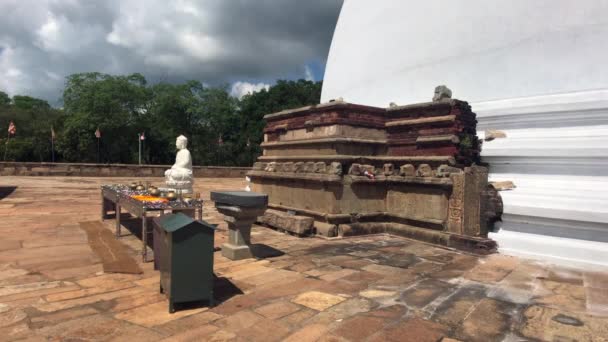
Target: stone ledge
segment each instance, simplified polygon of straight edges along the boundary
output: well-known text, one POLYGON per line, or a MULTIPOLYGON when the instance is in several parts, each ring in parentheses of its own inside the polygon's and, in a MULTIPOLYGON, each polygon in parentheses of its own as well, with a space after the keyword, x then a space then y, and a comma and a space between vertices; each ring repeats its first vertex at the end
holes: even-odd
POLYGON ((355 138, 337 137, 335 138, 323 138, 311 139, 293 140, 274 142, 263 142, 260 146, 264 148, 275 148, 287 146, 307 145, 322 144, 334 144, 332 143, 349 144, 353 143, 358 144, 376 144, 380 145, 388 143, 386 140, 381 140, 363 139, 355 138))
POLYGON ((448 178, 422 177, 414 177, 408 176, 404 177, 394 176, 377 176, 376 179, 370 179, 365 176, 347 176, 351 178, 351 183, 380 183, 384 182, 391 183, 406 183, 413 184, 430 185, 443 186, 452 187, 452 181, 448 178))
POLYGON ((439 143, 452 143, 456 144, 460 142, 459 138, 455 135, 439 135, 435 136, 419 136, 416 140, 416 144, 419 145, 425 145, 439 143))
POLYGON ((261 178, 278 179, 301 180, 321 182, 341 182, 343 177, 336 175, 332 175, 316 173, 297 173, 277 172, 255 171, 249 171, 246 175, 252 178, 261 178))
POLYGON ((376 162, 413 163, 445 163, 449 165, 455 165, 457 160, 452 156, 370 156, 348 155, 304 155, 302 156, 261 156, 257 159, 260 161, 326 161, 349 162, 355 162, 363 164, 376 162))
POLYGON ((456 117, 455 115, 444 115, 446 116, 441 116, 425 118, 416 119, 400 120, 387 122, 385 125, 386 127, 409 126, 425 124, 434 123, 443 123, 454 122, 456 117))
POLYGON ((279 112, 264 115, 264 120, 270 121, 287 118, 293 116, 295 116, 303 112, 314 112, 318 110, 326 110, 329 108, 339 110, 349 109, 362 110, 375 114, 383 115, 386 109, 377 107, 354 104, 343 101, 338 100, 338 101, 323 103, 316 105, 307 106, 293 109, 284 110, 279 112))
MULTIPOLYGON (((0 162, 0 175, 5 176, 70 176, 93 177, 164 177, 164 171, 170 168, 170 165, 146 165, 124 164, 102 164, 80 163, 56 163, 14 162, 0 162)), ((193 166, 193 172, 195 177, 235 178, 245 177, 250 168, 246 167, 226 167, 204 166, 193 166)))

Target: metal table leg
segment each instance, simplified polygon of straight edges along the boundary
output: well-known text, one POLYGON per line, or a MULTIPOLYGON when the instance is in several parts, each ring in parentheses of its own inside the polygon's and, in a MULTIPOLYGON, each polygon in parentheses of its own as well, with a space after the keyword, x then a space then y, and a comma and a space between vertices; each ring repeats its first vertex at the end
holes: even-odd
POLYGON ((102 191, 101 198, 101 220, 104 221, 106 217, 106 200, 103 195, 103 193, 102 191))
POLYGON ((118 201, 115 205, 116 211, 115 209, 116 215, 115 214, 116 219, 116 228, 115 235, 116 233, 116 238, 119 238, 121 235, 121 225, 120 220, 121 214, 121 209, 119 204, 118 201))
POLYGON ((147 262, 147 222, 146 211, 144 210, 142 214, 142 242, 143 246, 142 249, 142 256, 143 262, 147 262))

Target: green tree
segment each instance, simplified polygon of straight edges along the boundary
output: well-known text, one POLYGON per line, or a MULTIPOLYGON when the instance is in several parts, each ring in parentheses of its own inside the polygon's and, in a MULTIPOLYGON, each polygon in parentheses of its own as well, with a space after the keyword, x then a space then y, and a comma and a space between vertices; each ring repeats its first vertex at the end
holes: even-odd
POLYGON ((4 107, 10 105, 11 101, 11 100, 7 93, 0 91, 0 107, 4 107))
POLYGON ((197 81, 190 81, 183 84, 173 84, 163 83, 152 86, 152 99, 150 107, 149 128, 150 133, 147 145, 154 153, 149 156, 152 163, 171 163, 175 155, 175 137, 182 134, 189 138, 189 146, 195 163, 199 165, 207 165, 216 163, 221 153, 218 149, 217 142, 218 137, 229 130, 231 126, 238 125, 235 118, 237 114, 237 100, 229 96, 226 87, 206 87, 197 81))
POLYGON ((137 161, 137 133, 144 129, 140 126, 148 111, 150 93, 147 87, 145 78, 140 74, 134 74, 126 76, 115 76, 97 73, 83 73, 71 75, 67 79, 66 86, 63 96, 64 108, 66 115, 63 130, 57 143, 57 147, 67 161, 82 162, 95 162, 97 158, 97 140, 93 134, 98 127, 102 133, 101 144, 101 162, 119 163, 133 163, 137 161))
POLYGON ((237 142, 238 148, 234 158, 238 161, 238 165, 248 166, 253 164, 255 160, 261 153, 260 143, 263 141, 263 129, 265 125, 263 118, 264 115, 280 111, 319 103, 321 95, 322 81, 316 82, 308 81, 302 79, 295 81, 280 80, 274 85, 267 90, 266 89, 244 96, 240 102, 240 128, 239 126, 240 138, 237 142), (246 145, 249 140, 249 146, 246 145))
POLYGON ((51 109, 51 107, 47 101, 40 99, 22 95, 14 95, 12 102, 15 107, 19 109, 31 111, 33 110, 40 111, 47 111, 51 109))
POLYGON ((264 115, 283 110, 319 103, 322 83, 302 80, 292 81, 280 80, 268 89, 245 96, 240 100, 230 96, 226 86, 209 87, 196 80, 177 84, 161 83, 150 86, 141 74, 111 75, 93 72, 68 75, 63 95, 64 109, 53 109, 46 101, 25 95, 15 95, 11 100, 5 92, 0 92, 0 127, 7 128, 9 121, 14 121, 18 128, 16 137, 12 138, 7 159, 22 161, 48 161, 51 157, 50 130, 53 126, 57 134, 56 145, 56 160, 74 162, 97 162, 97 140, 94 133, 98 127, 101 132, 101 163, 136 163, 138 159, 138 133, 144 132, 146 136, 143 146, 143 159, 145 163, 172 164, 175 154, 175 138, 182 133, 189 138, 189 145, 195 165, 250 166, 261 152, 259 145, 263 140, 264 115))
MULTIPOLYGON (((6 149, 6 160, 11 161, 51 161, 51 136, 50 129, 52 125, 61 126, 62 114, 61 110, 53 109, 45 100, 22 95, 15 95, 12 99, 7 101, 5 97, 6 93, 0 92, 0 101, 5 105, 0 105, 0 125, 6 135, 9 122, 13 121, 17 128, 17 134, 9 139, 7 135, 3 136, 1 146, 6 149), (9 140, 8 147, 5 143, 9 140)), ((4 150, 0 151, 4 154, 4 150)))

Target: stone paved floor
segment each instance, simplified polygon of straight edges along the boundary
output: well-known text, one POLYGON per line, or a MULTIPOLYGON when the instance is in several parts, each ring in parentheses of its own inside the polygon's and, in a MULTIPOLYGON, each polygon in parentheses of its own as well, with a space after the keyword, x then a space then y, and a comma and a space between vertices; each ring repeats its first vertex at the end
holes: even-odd
MULTIPOLYGON (((0 340, 117 340, 140 341, 168 340, 305 341, 494 341, 608 341, 608 273, 566 269, 499 255, 480 258, 396 237, 381 235, 328 241, 314 238, 301 239, 260 227, 253 229, 253 242, 282 251, 283 255, 261 260, 230 261, 216 253, 215 265, 218 305, 211 309, 197 308, 168 315, 166 301, 158 292, 159 276, 150 263, 143 264, 144 275, 104 274, 98 259, 91 250, 77 222, 99 219, 99 184, 129 181, 124 179, 51 177, 1 177, 0 192, 6 195, 7 186, 17 188, 0 202, 0 340)), ((197 187, 207 199, 210 189, 236 189, 245 187, 241 179, 197 179, 197 187)), ((134 235, 127 235, 120 239, 132 248, 134 258, 141 243, 134 235)), ((222 223, 210 202, 205 207, 205 219, 213 223, 222 223)), ((216 236, 218 245, 226 238, 224 229, 216 236)))

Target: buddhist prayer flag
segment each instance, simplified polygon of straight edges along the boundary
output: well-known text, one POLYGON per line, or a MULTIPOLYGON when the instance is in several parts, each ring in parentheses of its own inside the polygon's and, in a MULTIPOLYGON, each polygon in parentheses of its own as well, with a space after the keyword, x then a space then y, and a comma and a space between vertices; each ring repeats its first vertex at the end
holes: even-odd
POLYGON ((218 145, 223 145, 223 140, 221 136, 221 134, 218 139, 218 145))
POLYGON ((140 136, 140 140, 143 140, 141 141, 145 140, 145 134, 143 131, 140 136))
POLYGON ((95 132, 95 137, 99 139, 101 137, 101 133, 99 129, 99 126, 95 132))
POLYGON ((10 121, 8 129, 8 134, 11 135, 15 135, 16 133, 16 127, 13 121, 10 121))

